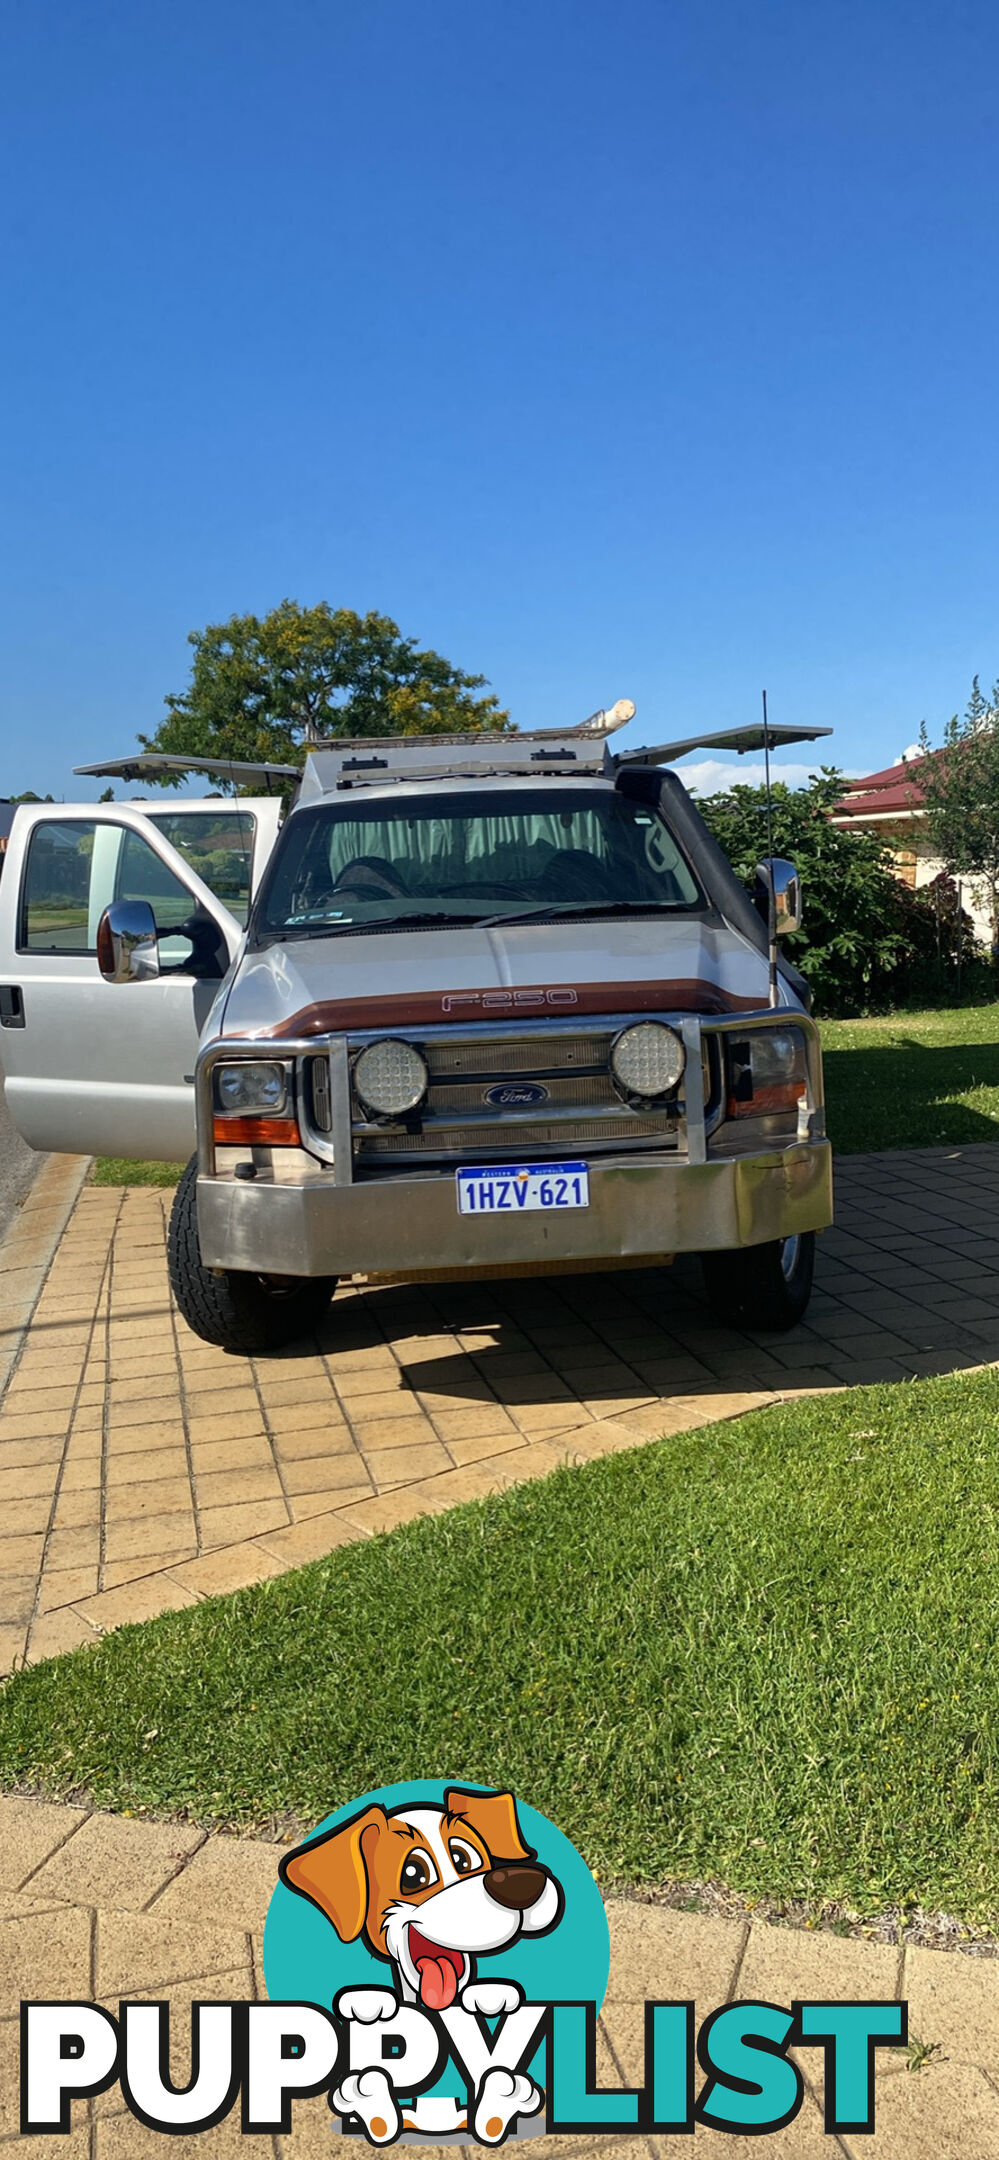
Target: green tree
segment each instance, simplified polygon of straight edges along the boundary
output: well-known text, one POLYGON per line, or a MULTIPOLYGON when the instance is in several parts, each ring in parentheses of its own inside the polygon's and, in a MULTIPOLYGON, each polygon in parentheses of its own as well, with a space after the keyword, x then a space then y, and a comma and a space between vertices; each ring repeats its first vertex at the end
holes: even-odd
POLYGON ((188 690, 167 698, 168 715, 153 735, 138 737, 144 748, 184 756, 220 755, 237 760, 302 763, 308 745, 338 736, 501 731, 509 721, 494 695, 481 695, 486 677, 465 673, 432 649, 422 649, 386 616, 331 608, 326 602, 307 609, 288 599, 262 618, 247 614, 190 634, 194 655, 188 690))
POLYGON ((918 783, 925 801, 927 830, 933 852, 939 856, 951 875, 969 879, 991 920, 993 951, 999 944, 999 680, 994 684, 989 698, 983 695, 976 675, 964 716, 954 715, 945 728, 942 750, 933 756, 925 721, 919 738, 926 760, 919 768, 918 783))
MULTIPOLYGON (((911 893, 892 872, 889 856, 875 835, 833 825, 830 814, 842 794, 842 774, 827 768, 807 788, 793 790, 778 781, 773 788, 773 851, 794 860, 801 874, 804 902, 802 931, 781 941, 788 958, 808 979, 818 1012, 844 1014, 883 1009, 913 999, 953 998, 959 985, 984 989, 974 965, 977 952, 969 919, 956 908, 952 890, 944 885, 919 896, 911 893)), ((767 853, 766 791, 763 787, 735 786, 730 793, 702 799, 697 806, 740 878, 752 888, 756 863, 767 853)))

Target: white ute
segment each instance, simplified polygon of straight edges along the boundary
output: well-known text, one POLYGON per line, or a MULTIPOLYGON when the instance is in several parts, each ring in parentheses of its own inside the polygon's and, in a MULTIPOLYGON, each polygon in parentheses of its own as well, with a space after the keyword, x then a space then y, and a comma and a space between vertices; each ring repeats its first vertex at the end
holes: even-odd
MULTIPOLYGON (((668 762, 697 747, 759 748, 759 726, 615 756, 606 738, 634 709, 625 705, 563 734, 342 740, 310 752, 294 807, 280 828, 277 797, 20 807, 0 883, 0 1046, 11 1120, 35 1149, 186 1161, 170 1223, 170 1280, 184 1319, 206 1340, 244 1353, 278 1346, 317 1325, 340 1277, 446 1278, 665 1265, 679 1250, 700 1252, 711 1303, 728 1320, 781 1329, 801 1318, 810 1292, 815 1231, 832 1221, 831 1160, 824 1129, 821 1056, 801 977, 777 956, 776 934, 797 927, 800 901, 793 865, 768 859, 749 898, 668 762)), ((291 776, 281 768, 222 767, 200 767, 245 784, 291 776)), ((168 762, 144 755, 93 770, 143 778, 168 762)), ((770 746, 829 732, 769 726, 770 746)))

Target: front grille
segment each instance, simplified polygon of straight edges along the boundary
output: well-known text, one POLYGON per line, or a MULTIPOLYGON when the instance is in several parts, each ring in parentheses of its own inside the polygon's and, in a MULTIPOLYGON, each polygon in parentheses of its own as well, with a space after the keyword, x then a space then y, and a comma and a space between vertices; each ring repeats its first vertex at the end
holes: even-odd
MULTIPOLYGON (((544 1085, 549 1100, 536 1106, 538 1116, 543 1120, 549 1109, 564 1110, 574 1108, 596 1111, 605 1108, 618 1109, 620 1101, 608 1073, 583 1075, 557 1075, 546 1070, 544 1085)), ((487 1075, 470 1084, 431 1082, 428 1099, 431 1112, 438 1115, 444 1112, 484 1119, 501 1115, 504 1107, 485 1103, 484 1096, 489 1092, 493 1076, 487 1075)), ((527 1080, 528 1075, 507 1073, 499 1083, 512 1089, 521 1078, 527 1080)), ((508 1111, 516 1110, 517 1105, 509 1104, 508 1111)), ((531 1075, 529 1084, 539 1085, 531 1075)))
POLYGON ((469 1155, 488 1160, 514 1158, 525 1161, 542 1149, 546 1156, 571 1156, 580 1146, 622 1148, 643 1141, 676 1147, 677 1141, 675 1122, 671 1129, 665 1118, 651 1119, 629 1114, 623 1117, 567 1120, 554 1125, 531 1121, 512 1129, 502 1121, 466 1127, 448 1127, 446 1135, 428 1125, 420 1135, 403 1132, 366 1133, 359 1142, 359 1161, 406 1156, 422 1160, 441 1153, 469 1155))
POLYGON ((327 1055, 310 1057, 306 1062, 312 1119, 317 1131, 327 1135, 332 1129, 332 1109, 329 1062, 327 1055))
POLYGON ((515 1040, 449 1043, 440 1039, 422 1046, 432 1080, 474 1075, 478 1078, 526 1077, 554 1070, 562 1071, 592 1067, 607 1069, 613 1033, 554 1037, 547 1031, 537 1036, 515 1040))
POLYGON ((609 1054, 619 1024, 588 1033, 559 1032, 547 1022, 517 1037, 505 1029, 502 1035, 448 1040, 444 1034, 417 1043, 431 1074, 426 1106, 409 1124, 373 1125, 357 1100, 353 1106, 357 1167, 402 1161, 427 1162, 461 1158, 483 1161, 571 1156, 587 1149, 616 1150, 652 1145, 676 1149, 678 1114, 676 1102, 658 1112, 631 1111, 620 1099, 609 1071, 609 1054), (486 1102, 491 1087, 517 1081, 545 1087, 548 1099, 536 1107, 506 1108, 486 1102))

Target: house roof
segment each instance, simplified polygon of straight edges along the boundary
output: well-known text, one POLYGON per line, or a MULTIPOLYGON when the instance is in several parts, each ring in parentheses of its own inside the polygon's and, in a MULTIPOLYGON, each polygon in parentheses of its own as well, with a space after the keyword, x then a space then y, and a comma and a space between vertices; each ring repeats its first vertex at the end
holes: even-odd
POLYGON ((901 760, 892 766, 866 776, 854 777, 845 783, 843 795, 835 806, 832 814, 836 822, 888 817, 892 814, 921 812, 926 798, 918 776, 927 760, 918 758, 907 761, 901 760))

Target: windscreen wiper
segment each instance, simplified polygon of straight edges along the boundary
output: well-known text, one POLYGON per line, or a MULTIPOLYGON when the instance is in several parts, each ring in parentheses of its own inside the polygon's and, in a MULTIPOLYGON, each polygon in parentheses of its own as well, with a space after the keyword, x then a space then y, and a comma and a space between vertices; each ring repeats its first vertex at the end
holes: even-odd
POLYGON ((263 934, 275 939, 297 939, 367 933, 437 924, 457 925, 467 923, 478 924, 482 919, 476 915, 460 915, 445 910, 419 910, 396 916, 371 918, 359 921, 343 920, 327 917, 308 922, 295 923, 269 929, 263 934))
POLYGON ((479 927, 501 927, 507 924, 519 924, 530 920, 543 918, 558 919, 564 916, 610 916, 620 914, 655 914, 675 911, 669 903, 630 901, 600 902, 596 901, 562 902, 556 901, 504 914, 496 914, 483 918, 475 918, 479 927))

